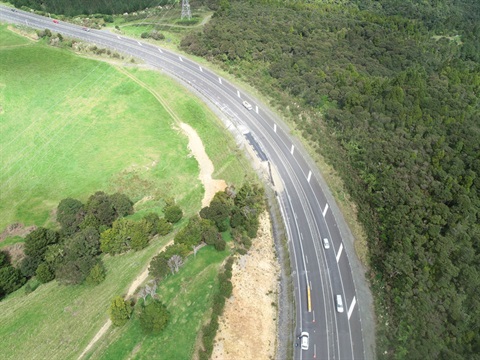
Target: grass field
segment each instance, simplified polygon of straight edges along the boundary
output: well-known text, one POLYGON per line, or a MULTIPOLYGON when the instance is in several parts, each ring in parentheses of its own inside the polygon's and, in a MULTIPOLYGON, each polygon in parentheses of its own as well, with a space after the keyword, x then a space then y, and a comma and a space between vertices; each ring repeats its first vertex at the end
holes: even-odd
MULTIPOLYGON (((137 207, 143 211, 161 209, 165 198, 173 197, 188 215, 200 210, 203 189, 197 178, 199 169, 196 160, 189 155, 187 138, 175 128, 171 113, 197 130, 216 169, 214 176, 241 185, 248 165, 234 156, 236 146, 208 108, 169 78, 159 73, 131 68, 122 71, 109 64, 79 57, 69 52, 27 40, 6 30, 5 25, 0 27, 0 222, 0 232, 11 222, 49 226, 53 224, 53 210, 62 198, 74 197, 84 201, 93 191, 124 192, 135 201, 148 198, 137 207), (152 89, 168 103, 169 113, 152 93, 152 89), (148 89, 138 84, 132 77, 144 81, 148 89)), ((106 320, 108 305, 113 296, 126 293, 128 286, 167 239, 155 242, 141 252, 103 258, 107 269, 107 280, 97 287, 64 287, 51 282, 26 295, 23 287, 0 302, 1 359, 75 359, 106 320)), ((218 265, 226 255, 204 248, 202 255, 187 265, 178 276, 170 278, 171 285, 161 296, 171 309, 173 318, 171 325, 162 336, 166 336, 162 351, 176 358, 177 344, 169 340, 182 328, 182 352, 191 353, 197 330, 208 306, 210 288, 215 281, 218 265)), ((139 325, 134 321, 125 328, 127 337, 118 342, 112 337, 112 349, 97 349, 101 358, 129 353, 128 344, 142 344, 139 357, 158 350, 157 340, 148 338, 139 340, 135 327, 139 325)), ((11 244, 19 239, 5 239, 11 244)), ((113 331, 109 337, 121 332, 113 331)))
POLYGON ((170 314, 170 322, 162 333, 158 335, 143 335, 138 319, 135 315, 124 327, 111 330, 92 352, 84 358, 89 359, 123 359, 132 358, 155 359, 191 359, 197 334, 205 317, 205 313, 210 310, 212 298, 217 281, 218 267, 228 254, 227 251, 218 252, 209 246, 202 249, 198 252, 196 257, 190 256, 185 264, 178 273, 165 279, 159 286, 157 292, 161 301, 165 303, 170 314))
MULTIPOLYGON (((0 188, 0 231, 15 220, 25 224, 48 225, 51 221, 51 212, 62 198, 69 196, 83 200, 96 190, 123 191, 136 201, 148 195, 154 199, 147 204, 154 207, 162 205, 154 203, 166 197, 173 197, 190 212, 198 210, 203 195, 201 186, 197 179, 198 163, 188 155, 187 138, 173 129, 171 117, 150 93, 109 64, 81 58, 61 50, 32 43, 28 46, 0 48, 0 99, 3 112, 0 116, 0 188)), ((207 146, 223 135, 212 114, 204 105, 178 86, 169 78, 153 72, 139 71, 138 75, 149 79, 149 85, 161 94, 168 94, 169 107, 184 121, 196 128, 201 123, 200 135, 207 146)), ((210 145, 206 149, 218 171, 214 176, 225 177, 230 181, 243 179, 243 167, 227 158, 228 164, 221 162, 226 150, 210 145)), ((1 29, 1 36, 12 45, 17 38, 20 45, 27 40, 1 29)))

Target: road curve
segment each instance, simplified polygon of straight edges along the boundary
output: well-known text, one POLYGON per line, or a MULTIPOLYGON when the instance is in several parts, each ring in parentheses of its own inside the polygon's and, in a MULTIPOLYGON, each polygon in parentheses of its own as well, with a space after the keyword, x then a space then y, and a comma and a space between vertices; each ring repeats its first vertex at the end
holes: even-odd
MULTIPOLYGON (((304 331, 309 332, 309 350, 302 350, 300 346, 294 348, 293 359, 374 359, 374 336, 363 333, 362 322, 373 321, 371 295, 368 290, 362 269, 354 254, 352 237, 338 208, 313 162, 301 145, 286 129, 282 122, 268 108, 211 71, 188 59, 171 51, 127 37, 100 30, 85 31, 81 27, 22 11, 0 6, 0 20, 40 29, 46 28, 64 35, 107 47, 141 59, 147 63, 174 76, 186 86, 192 88, 224 113, 234 127, 244 135, 262 160, 267 161, 282 179, 282 190, 276 193, 288 234, 295 288, 297 327, 291 339, 300 345, 300 339, 294 338, 304 331), (338 312, 336 299, 339 294, 343 302, 343 312, 338 312), (253 107, 249 111, 243 104, 247 100, 253 107), (330 242, 328 250, 323 244, 324 237, 330 242)), ((372 322, 368 329, 374 329, 372 322)))

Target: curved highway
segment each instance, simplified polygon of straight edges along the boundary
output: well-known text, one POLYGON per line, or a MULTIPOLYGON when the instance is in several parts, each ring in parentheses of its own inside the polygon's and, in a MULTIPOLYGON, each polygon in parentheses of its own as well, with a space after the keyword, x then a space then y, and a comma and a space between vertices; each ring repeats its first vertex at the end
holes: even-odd
POLYGON ((0 20, 40 29, 46 28, 64 35, 101 45, 138 58, 155 67, 174 75, 187 86, 191 86, 220 109, 245 136, 261 159, 269 162, 282 180, 282 186, 277 195, 288 234, 295 288, 296 310, 296 333, 291 336, 299 346, 294 348, 293 359, 373 359, 373 344, 367 344, 362 329, 362 315, 365 319, 370 309, 370 304, 362 304, 357 297, 356 284, 364 280, 363 274, 353 273, 348 256, 354 256, 352 245, 342 239, 343 232, 338 225, 336 215, 343 221, 339 213, 328 192, 323 191, 319 174, 301 146, 285 129, 281 121, 262 104, 256 102, 229 82, 192 61, 179 55, 148 43, 100 30, 86 31, 78 26, 6 7, 0 5, 0 20), (303 332, 309 333, 308 349, 302 349, 302 339, 295 338, 303 332), (337 300, 338 295, 343 303, 343 312, 339 312, 337 300), (253 105, 251 111, 244 106, 243 100, 253 105), (325 246, 322 239, 328 239, 329 247, 325 246))

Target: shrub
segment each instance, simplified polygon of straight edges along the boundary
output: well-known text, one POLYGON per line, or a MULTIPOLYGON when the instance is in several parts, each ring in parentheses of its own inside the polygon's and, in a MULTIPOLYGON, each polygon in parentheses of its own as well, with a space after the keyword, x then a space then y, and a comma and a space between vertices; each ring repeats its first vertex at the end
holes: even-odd
POLYGON ((173 224, 178 222, 179 221, 180 221, 183 216, 183 212, 179 206, 177 205, 169 205, 164 208, 165 219, 169 222, 173 224))
POLYGON ((162 218, 158 220, 157 231, 159 235, 164 236, 170 233, 173 229, 173 225, 164 218, 162 218))
POLYGON ((131 307, 129 303, 125 301, 122 297, 118 296, 112 300, 109 311, 110 318, 112 322, 115 326, 122 326, 129 320, 131 313, 131 307))
POLYGON ((169 318, 169 314, 165 305, 158 300, 154 300, 148 304, 149 305, 144 306, 140 315, 139 318, 142 329, 145 333, 160 333, 166 326, 168 322, 169 318))
POLYGON ((94 266, 93 266, 87 278, 86 279, 87 284, 92 285, 97 285, 101 283, 105 279, 106 275, 106 271, 101 261, 100 261, 94 266))
POLYGON ((36 278, 42 283, 46 283, 53 280, 55 277, 54 271, 53 270, 48 263, 44 262, 40 263, 36 270, 36 278))
POLYGON ((226 247, 226 241, 220 236, 218 236, 215 241, 214 246, 217 251, 224 251, 226 247))

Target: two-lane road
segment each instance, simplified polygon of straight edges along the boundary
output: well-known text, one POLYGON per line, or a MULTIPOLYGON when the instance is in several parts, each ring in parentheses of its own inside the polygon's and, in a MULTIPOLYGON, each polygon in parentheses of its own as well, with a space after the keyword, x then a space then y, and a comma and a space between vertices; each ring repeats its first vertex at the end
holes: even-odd
POLYGON ((366 343, 362 328, 362 319, 371 309, 370 304, 363 304, 357 297, 356 284, 365 280, 363 274, 353 273, 348 257, 354 257, 351 243, 342 239, 346 226, 330 194, 324 189, 318 171, 312 166, 313 162, 299 144, 285 129, 283 123, 264 106, 226 80, 187 58, 156 46, 106 31, 94 30, 86 31, 81 27, 60 21, 54 23, 52 19, 0 6, 0 20, 40 29, 48 28, 52 31, 107 47, 138 58, 177 77, 186 87, 191 86, 226 115, 232 123, 244 132, 249 131, 248 137, 263 153, 282 180, 283 185, 277 196, 288 233, 294 277, 297 318, 296 334, 292 334, 292 339, 300 344, 300 340, 294 338, 304 331, 310 332, 309 350, 301 350, 300 346, 294 348, 294 359, 372 359, 374 344, 366 343), (344 312, 337 312, 336 295, 342 296, 344 312), (245 99, 253 105, 250 111, 241 104, 245 99), (323 244, 322 238, 328 238, 330 246, 327 250, 323 244))

